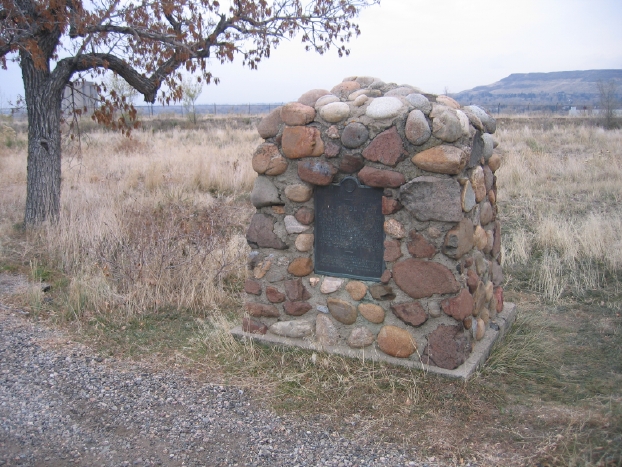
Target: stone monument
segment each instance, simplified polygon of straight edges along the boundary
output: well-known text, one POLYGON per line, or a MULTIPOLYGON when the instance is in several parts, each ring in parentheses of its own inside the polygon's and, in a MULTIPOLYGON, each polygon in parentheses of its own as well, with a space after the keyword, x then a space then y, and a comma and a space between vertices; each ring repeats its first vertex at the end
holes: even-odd
POLYGON ((258 175, 250 198, 256 209, 246 235, 252 249, 248 261, 249 275, 245 283, 246 315, 234 334, 273 343, 291 345, 357 357, 377 359, 466 379, 486 358, 493 343, 504 333, 515 317, 515 306, 503 301, 501 254, 501 227, 497 217, 497 190, 495 173, 502 162, 495 149, 496 120, 479 106, 462 107, 449 96, 427 94, 412 86, 391 84, 369 77, 349 77, 329 91, 316 89, 303 94, 299 100, 275 109, 258 124, 258 131, 265 141, 253 154, 252 165, 258 175))

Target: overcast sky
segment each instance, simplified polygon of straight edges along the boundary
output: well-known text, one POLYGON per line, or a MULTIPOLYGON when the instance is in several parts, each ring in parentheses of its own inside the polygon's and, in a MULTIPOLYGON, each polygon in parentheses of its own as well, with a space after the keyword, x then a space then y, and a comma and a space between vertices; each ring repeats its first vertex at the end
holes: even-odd
MULTIPOLYGON (((283 44, 253 72, 237 64, 221 65, 215 62, 211 72, 222 80, 219 85, 205 87, 198 103, 227 104, 285 102, 296 100, 302 93, 315 88, 329 89, 347 76, 375 76, 387 82, 412 85, 432 93, 456 92, 495 82, 513 73, 544 72, 595 69, 622 69, 622 0, 381 0, 381 5, 364 10, 359 19, 362 34, 350 43, 351 55, 340 59, 334 51, 322 56, 309 52, 296 40, 283 44)), ((4 106, 22 92, 20 71, 14 64, 9 71, 0 70, 0 97, 4 106)))

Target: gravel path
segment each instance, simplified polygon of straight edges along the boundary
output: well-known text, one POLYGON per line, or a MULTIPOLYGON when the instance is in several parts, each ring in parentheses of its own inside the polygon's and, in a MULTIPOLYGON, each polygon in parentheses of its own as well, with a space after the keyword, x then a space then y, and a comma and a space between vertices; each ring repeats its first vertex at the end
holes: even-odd
POLYGON ((334 432, 329 432, 321 422, 300 420, 292 416, 283 417, 258 407, 241 389, 210 384, 174 371, 156 371, 144 366, 112 359, 103 360, 87 347, 67 341, 67 337, 58 332, 34 324, 20 316, 0 307, 0 465, 45 466, 184 466, 419 466, 438 465, 415 461, 413 453, 385 443, 373 444, 347 439, 334 432))

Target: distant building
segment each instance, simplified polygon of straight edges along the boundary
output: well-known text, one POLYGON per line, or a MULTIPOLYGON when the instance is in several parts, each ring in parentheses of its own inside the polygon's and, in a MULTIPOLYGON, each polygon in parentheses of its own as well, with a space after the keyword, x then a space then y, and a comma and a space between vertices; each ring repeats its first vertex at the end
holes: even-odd
POLYGON ((86 107, 88 113, 92 112, 99 104, 99 98, 96 86, 96 83, 85 81, 76 81, 78 82, 73 82, 66 86, 63 91, 63 98, 62 107, 63 111, 70 110, 73 105, 75 109, 83 109, 86 107))

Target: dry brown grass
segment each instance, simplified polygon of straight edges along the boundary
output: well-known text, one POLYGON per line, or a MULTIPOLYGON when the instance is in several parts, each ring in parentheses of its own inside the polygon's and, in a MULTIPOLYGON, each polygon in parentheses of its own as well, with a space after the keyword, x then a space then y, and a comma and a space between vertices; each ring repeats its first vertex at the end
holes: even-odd
MULTIPOLYGON (((22 132, 10 145, 0 145, 0 271, 22 272, 34 279, 54 283, 52 292, 44 294, 32 287, 13 304, 26 306, 34 317, 50 317, 105 353, 185 367, 215 380, 248 388, 261 403, 283 412, 322 418, 326 425, 359 438, 398 442, 455 466, 471 461, 483 466, 537 465, 622 466, 622 328, 620 315, 622 159, 622 133, 573 123, 556 125, 538 118, 517 124, 511 119, 500 122, 498 131, 504 163, 498 174, 500 214, 502 218, 506 297, 519 304, 519 319, 507 338, 493 353, 486 368, 466 384, 409 370, 305 351, 275 349, 233 339, 227 331, 240 321, 246 251, 244 232, 252 209, 247 197, 254 177, 249 158, 259 141, 252 128, 235 128, 222 121, 202 129, 142 130, 130 139, 96 130, 86 134, 83 157, 67 157, 64 162, 62 221, 29 233, 19 229, 25 198, 25 140, 22 132)), ((166 122, 155 122, 153 128, 173 126, 166 122)))

